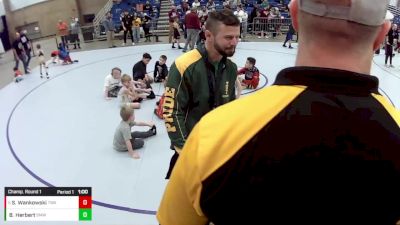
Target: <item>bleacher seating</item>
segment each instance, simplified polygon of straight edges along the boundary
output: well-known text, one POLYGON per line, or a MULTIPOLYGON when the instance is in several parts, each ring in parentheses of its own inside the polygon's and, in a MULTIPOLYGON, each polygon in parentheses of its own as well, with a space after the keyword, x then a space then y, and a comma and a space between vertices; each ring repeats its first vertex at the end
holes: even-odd
MULTIPOLYGON (((146 4, 146 0, 124 0, 118 3, 114 3, 111 9, 112 18, 116 26, 119 27, 120 25, 120 17, 122 13, 126 10, 131 13, 137 12, 136 8, 138 4, 142 4, 144 5, 146 4)), ((159 1, 157 4, 156 0, 148 0, 154 9, 157 9, 157 14, 150 15, 152 14, 144 9, 143 13, 145 13, 153 18, 158 18, 159 14, 160 5, 159 1)))

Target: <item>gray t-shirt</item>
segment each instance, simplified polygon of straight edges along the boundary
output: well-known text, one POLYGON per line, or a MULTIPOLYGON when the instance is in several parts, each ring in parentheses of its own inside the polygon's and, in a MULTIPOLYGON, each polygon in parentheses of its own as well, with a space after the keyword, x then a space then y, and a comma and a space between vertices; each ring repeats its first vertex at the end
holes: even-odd
POLYGON ((126 141, 132 139, 131 134, 131 126, 132 128, 135 124, 135 122, 130 122, 130 123, 123 121, 122 120, 116 129, 114 136, 113 143, 113 148, 118 151, 127 151, 126 141))

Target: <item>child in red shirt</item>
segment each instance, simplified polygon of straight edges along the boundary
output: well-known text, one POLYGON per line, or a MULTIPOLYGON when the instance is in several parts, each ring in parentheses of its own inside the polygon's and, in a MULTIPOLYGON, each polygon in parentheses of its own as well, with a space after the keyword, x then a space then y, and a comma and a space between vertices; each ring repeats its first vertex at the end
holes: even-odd
POLYGON ((243 88, 255 89, 258 87, 259 81, 259 71, 255 66, 256 61, 255 58, 251 57, 248 57, 244 68, 241 69, 237 72, 239 80, 240 81, 243 88))

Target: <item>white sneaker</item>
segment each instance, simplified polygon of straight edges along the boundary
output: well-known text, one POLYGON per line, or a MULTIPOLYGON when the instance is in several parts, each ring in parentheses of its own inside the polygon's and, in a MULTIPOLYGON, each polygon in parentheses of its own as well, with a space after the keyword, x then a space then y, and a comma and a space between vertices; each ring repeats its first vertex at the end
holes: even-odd
POLYGON ((132 46, 135 46, 135 44, 136 43, 132 42, 132 46))
POLYGON ((125 43, 122 43, 122 46, 125 46, 125 43))

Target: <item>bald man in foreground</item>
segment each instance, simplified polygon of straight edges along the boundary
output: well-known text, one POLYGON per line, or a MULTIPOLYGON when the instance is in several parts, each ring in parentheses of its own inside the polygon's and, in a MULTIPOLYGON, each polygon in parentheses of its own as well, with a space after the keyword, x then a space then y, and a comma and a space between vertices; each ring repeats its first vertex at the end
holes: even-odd
POLYGON ((284 69, 278 74, 274 85, 247 97, 220 107, 203 117, 191 132, 173 172, 163 197, 157 216, 161 225, 204 225, 210 222, 216 225, 248 224, 287 225, 291 224, 320 225, 332 224, 339 225, 347 224, 356 225, 367 224, 394 225, 400 216, 400 113, 378 92, 378 78, 370 75, 373 54, 382 42, 390 27, 387 15, 388 0, 292 0, 290 7, 294 28, 300 32, 298 53, 295 67, 284 69))

